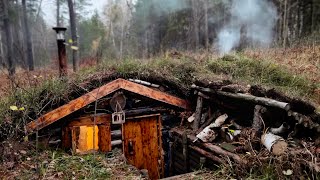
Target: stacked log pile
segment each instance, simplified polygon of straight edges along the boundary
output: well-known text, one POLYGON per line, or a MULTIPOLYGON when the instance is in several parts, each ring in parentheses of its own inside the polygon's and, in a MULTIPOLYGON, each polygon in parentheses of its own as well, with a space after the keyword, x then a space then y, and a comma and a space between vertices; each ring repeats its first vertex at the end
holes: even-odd
MULTIPOLYGON (((279 157, 287 155, 292 155, 298 152, 302 154, 309 154, 309 158, 304 159, 304 163, 311 171, 320 172, 320 161, 315 158, 320 156, 320 115, 315 111, 315 107, 311 104, 299 99, 290 98, 278 92, 273 89, 269 90, 264 89, 258 86, 246 87, 230 84, 230 82, 221 82, 205 84, 201 82, 193 85, 192 86, 196 101, 195 102, 196 106, 189 116, 185 116, 182 120, 180 128, 174 128, 172 132, 181 137, 185 132, 189 132, 187 136, 188 137, 189 147, 203 156, 219 164, 226 163, 230 160, 242 165, 251 164, 248 160, 248 155, 256 156, 261 151, 268 151, 267 157, 279 157), (185 130, 186 126, 190 130, 185 130)), ((258 157, 256 161, 260 161, 258 157)))

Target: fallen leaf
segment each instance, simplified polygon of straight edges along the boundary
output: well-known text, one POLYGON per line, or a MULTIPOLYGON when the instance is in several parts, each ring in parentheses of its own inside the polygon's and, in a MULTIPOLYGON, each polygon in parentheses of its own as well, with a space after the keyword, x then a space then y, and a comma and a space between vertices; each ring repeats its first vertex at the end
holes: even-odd
POLYGON ((78 51, 76 50, 80 49, 76 46, 71 46, 71 49, 78 51))
POLYGON ((293 173, 294 172, 290 169, 286 170, 288 171, 282 171, 284 175, 289 176, 291 176, 293 173))
POLYGON ((18 107, 16 106, 10 106, 10 109, 13 111, 17 111, 18 109, 18 107))
POLYGON ((28 136, 25 136, 24 138, 24 142, 28 142, 28 136))
POLYGON ((24 150, 20 150, 19 152, 24 155, 28 153, 24 150))

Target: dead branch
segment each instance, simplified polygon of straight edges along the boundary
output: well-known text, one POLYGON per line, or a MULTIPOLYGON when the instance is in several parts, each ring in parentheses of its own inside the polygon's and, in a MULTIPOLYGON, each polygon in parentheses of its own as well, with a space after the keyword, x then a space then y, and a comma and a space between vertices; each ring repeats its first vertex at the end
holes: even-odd
MULTIPOLYGON (((235 154, 222 149, 221 147, 214 145, 210 143, 199 143, 199 145, 219 155, 224 156, 231 158, 237 162, 237 163, 242 164, 247 164, 247 161, 243 159, 239 156, 235 154)), ((175 128, 171 130, 181 136, 183 135, 183 131, 175 128)), ((187 136, 190 141, 193 142, 197 139, 194 135, 189 135, 187 136)))
POLYGON ((288 116, 290 116, 294 118, 297 122, 297 124, 300 124, 307 128, 311 129, 315 129, 319 134, 320 132, 320 124, 317 123, 312 121, 313 120, 309 117, 299 113, 291 111, 289 111, 288 114, 288 116))
POLYGON ((283 109, 287 111, 290 110, 290 106, 288 103, 284 102, 277 101, 273 99, 261 97, 257 97, 252 95, 239 93, 231 93, 220 91, 215 91, 209 88, 204 88, 194 85, 192 85, 192 88, 203 92, 215 94, 217 95, 231 98, 244 100, 253 102, 257 104, 274 107, 283 109))
POLYGON ((254 116, 253 121, 252 128, 258 132, 261 132, 262 128, 264 128, 266 127, 263 127, 264 123, 262 116, 262 114, 266 112, 267 110, 266 108, 260 105, 256 105, 254 111, 254 116))

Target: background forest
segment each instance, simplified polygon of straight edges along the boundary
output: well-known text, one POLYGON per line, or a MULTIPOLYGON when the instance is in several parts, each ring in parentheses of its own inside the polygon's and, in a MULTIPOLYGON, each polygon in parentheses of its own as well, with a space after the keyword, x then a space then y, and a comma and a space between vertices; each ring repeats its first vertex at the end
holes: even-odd
MULTIPOLYGON (((262 108, 255 109, 256 101, 247 106, 246 100, 230 100, 236 95, 251 95, 290 104, 297 108, 284 111, 270 106, 271 113, 266 113, 274 129, 279 126, 291 131, 285 139, 291 147, 286 154, 281 157, 270 155, 269 150, 262 146, 260 136, 244 132, 240 139, 245 141, 245 149, 239 153, 250 163, 244 168, 241 163, 234 163, 225 155, 225 161, 214 171, 204 172, 203 179, 227 179, 232 177, 254 179, 320 179, 320 136, 320 0, 0 0, 0 155, 0 178, 15 179, 19 177, 26 179, 113 179, 123 179, 134 174, 131 167, 126 164, 121 154, 120 162, 110 163, 104 155, 73 156, 57 149, 60 143, 60 130, 53 130, 59 137, 52 136, 51 131, 43 130, 44 136, 37 129, 35 135, 28 135, 26 125, 57 108, 65 105, 91 91, 117 78, 145 81, 150 84, 160 85, 158 89, 190 100, 199 120, 203 121, 203 127, 215 104, 223 106, 217 112, 230 109, 231 114, 237 120, 253 120, 262 108), (57 34, 53 27, 66 27, 65 41, 58 41, 59 46, 66 46, 67 64, 64 57, 58 56, 57 34), (220 93, 232 95, 215 99, 217 89, 220 93), (51 141, 55 149, 48 150, 51 141), (253 148, 251 142, 256 143, 258 148, 253 148), (202 117, 201 109, 208 114, 202 117), (272 124, 277 121, 284 124, 272 124)), ((100 100, 95 99, 95 105, 89 103, 87 114, 105 112, 111 98, 107 97, 100 100), (98 109, 98 104, 104 107, 98 109)), ((184 121, 193 116, 190 110, 180 114, 176 120, 182 120, 180 124, 192 125, 184 121)), ((140 103, 149 109, 154 107, 147 102, 140 103)), ((231 129, 223 133, 233 134, 235 130, 231 129)), ((140 172, 137 172, 137 179, 141 179, 140 172)), ((262 123, 266 132, 270 129, 262 123)), ((229 120, 235 121, 230 115, 229 120)))
MULTIPOLYGON (((303 45, 314 46, 320 42, 319 28, 320 24, 320 0, 314 0, 209 0, 107 0, 103 13, 94 12, 92 16, 88 16, 85 8, 95 1, 81 0, 56 0, 52 6, 56 11, 56 26, 64 26, 68 28, 67 34, 69 61, 74 63, 73 69, 76 70, 79 64, 92 60, 124 59, 129 57, 148 58, 162 54, 169 50, 188 51, 206 50, 210 52, 223 54, 233 50, 240 51, 247 48, 254 48, 279 47, 284 48, 303 45)), ((19 67, 30 70, 56 63, 57 59, 56 40, 56 34, 44 19, 43 0, 0 0, 0 60, 1 66, 9 70, 11 74, 15 73, 15 68, 19 67)))

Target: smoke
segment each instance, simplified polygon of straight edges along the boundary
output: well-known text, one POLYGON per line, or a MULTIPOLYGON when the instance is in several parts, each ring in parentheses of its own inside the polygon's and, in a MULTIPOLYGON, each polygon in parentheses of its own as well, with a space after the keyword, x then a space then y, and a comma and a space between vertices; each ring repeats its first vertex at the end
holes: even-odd
POLYGON ((267 0, 232 0, 231 3, 230 13, 231 17, 229 22, 222 28, 218 34, 218 44, 220 53, 224 54, 229 52, 238 46, 242 43, 254 44, 256 46, 263 47, 267 46, 272 42, 273 36, 273 29, 275 26, 277 18, 277 12, 276 8, 272 3, 267 0))

